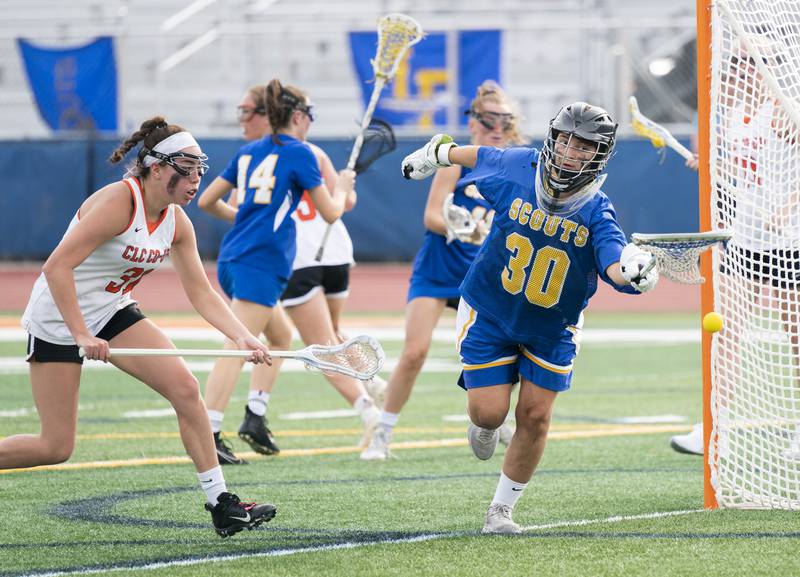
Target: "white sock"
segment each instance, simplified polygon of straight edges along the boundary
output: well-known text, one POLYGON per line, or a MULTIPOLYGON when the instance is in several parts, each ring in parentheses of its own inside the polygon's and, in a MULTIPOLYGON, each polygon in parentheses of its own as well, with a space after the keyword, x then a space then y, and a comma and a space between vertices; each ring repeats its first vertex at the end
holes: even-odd
POLYGON ((267 408, 270 397, 270 393, 258 390, 250 390, 248 396, 248 407, 252 413, 258 416, 263 416, 267 413, 267 408))
POLYGON ((224 478, 220 465, 208 471, 196 474, 202 489, 206 494, 208 502, 213 506, 217 504, 219 495, 227 490, 226 484, 224 478))
POLYGON ((366 411, 375 406, 371 398, 368 394, 363 394, 357 398, 353 404, 353 408, 361 415, 366 411))
POLYGON ((380 417, 379 426, 387 433, 391 434, 399 419, 400 413, 391 413, 383 410, 380 417))
POLYGON ((224 413, 219 411, 208 409, 207 412, 211 427, 213 433, 219 433, 221 430, 222 424, 224 417, 224 413))
POLYGON ((519 483, 512 480, 501 472, 501 474, 492 503, 499 503, 513 508, 527 485, 527 483, 519 483))

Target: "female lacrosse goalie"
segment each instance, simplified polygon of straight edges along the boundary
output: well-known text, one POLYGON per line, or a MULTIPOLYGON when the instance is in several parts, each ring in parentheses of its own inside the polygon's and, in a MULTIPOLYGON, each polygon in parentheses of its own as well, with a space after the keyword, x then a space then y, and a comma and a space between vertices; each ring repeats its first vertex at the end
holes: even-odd
MULTIPOLYGON (((252 102, 254 112, 262 108, 267 118, 259 120, 262 136, 274 129, 272 133, 243 146, 224 171, 202 194, 199 203, 202 208, 235 223, 224 239, 218 261, 218 275, 221 286, 232 300, 231 307, 238 318, 255 333, 285 334, 284 339, 291 340, 291 335, 282 310, 278 305, 291 276, 297 245, 296 221, 292 217, 306 190, 318 212, 326 222, 335 222, 346 208, 347 198, 353 196, 354 172, 343 170, 337 177, 327 156, 319 149, 321 163, 313 149, 304 141, 313 120, 313 109, 306 96, 298 89, 273 80, 265 87, 265 95, 252 102), (222 199, 236 186, 238 196, 235 209, 225 204, 222 199), (324 180, 319 167, 324 167, 328 173, 324 180), (333 187, 333 197, 329 192, 325 179, 333 187)), ((205 397, 221 463, 243 464, 220 439, 221 422, 242 365, 241 360, 220 358, 217 362, 207 382, 205 397)), ((252 382, 262 393, 251 388, 251 396, 239 434, 260 454, 274 454, 278 449, 271 438, 258 404, 266 411, 264 389, 271 388, 275 375, 260 370, 252 382)), ((359 381, 340 375, 326 375, 329 380, 361 414, 366 436, 361 443, 367 443, 377 422, 379 412, 359 381)), ((337 340, 328 318, 312 317, 297 324, 306 343, 328 344, 337 340)))
MULTIPOLYGON (((370 445, 360 456, 365 460, 385 460, 388 456, 388 449, 393 429, 398 421, 400 412, 407 401, 430 348, 433 331, 446 306, 457 308, 460 295, 459 287, 489 228, 493 211, 474 185, 459 184, 459 180, 469 174, 470 168, 455 166, 439 170, 432 181, 424 215, 425 240, 415 260, 409 288, 406 315, 405 343, 398 363, 390 378, 379 426, 370 445), (456 236, 449 230, 443 214, 443 207, 449 196, 453 205, 469 210, 478 224, 473 231, 465 231, 456 236)), ((469 116, 468 127, 473 145, 504 148, 510 144, 522 144, 524 140, 518 130, 510 102, 503 90, 494 81, 486 81, 479 88, 467 112, 469 116)))
POLYGON ((551 122, 542 152, 529 148, 458 147, 448 135, 435 135, 429 143, 404 159, 401 170, 406 178, 423 179, 442 167, 458 165, 474 168, 459 184, 475 184, 496 212, 492 228, 462 284, 457 320, 458 350, 464 367, 458 383, 467 390, 470 425, 467 437, 477 458, 490 459, 498 441, 498 430, 509 410, 512 384, 521 381, 515 416, 517 428, 506 452, 500 480, 485 519, 483 533, 518 533, 521 529, 512 519, 513 507, 529 481, 544 450, 553 404, 558 393, 569 389, 582 323, 582 311, 597 288, 597 275, 623 293, 650 291, 659 275, 652 256, 626 241, 608 197, 599 190, 605 176, 601 175, 614 149, 616 125, 604 109, 580 101, 563 107, 551 122))
POLYGON ((115 150, 109 161, 116 164, 135 146, 143 141, 136 161, 129 169, 125 179, 103 187, 84 201, 64 236, 43 267, 43 272, 36 282, 21 323, 28 332, 28 358, 33 395, 42 424, 39 435, 17 435, 0 440, 0 468, 30 467, 67 461, 75 444, 80 377, 83 360, 79 347, 89 359, 108 361, 151 387, 170 401, 177 415, 182 441, 196 468, 200 484, 206 494, 215 530, 223 537, 272 519, 276 511, 275 506, 241 503, 237 496, 227 493, 197 382, 181 358, 171 357, 109 357, 109 347, 175 348, 165 334, 142 314, 129 292, 170 255, 184 288, 194 307, 208 322, 227 336, 236 348, 253 351, 250 360, 258 363, 267 361, 269 352, 236 318, 208 282, 200 261, 192 224, 180 207, 191 203, 207 167, 206 158, 192 135, 179 126, 167 124, 161 116, 147 121, 115 150))

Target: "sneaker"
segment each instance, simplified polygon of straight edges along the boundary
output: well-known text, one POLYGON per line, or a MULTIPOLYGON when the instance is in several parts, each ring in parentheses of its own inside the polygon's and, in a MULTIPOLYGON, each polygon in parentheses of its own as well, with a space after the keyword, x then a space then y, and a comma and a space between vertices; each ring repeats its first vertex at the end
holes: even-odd
POLYGON ((496 429, 485 429, 470 423, 468 427, 468 438, 470 446, 476 457, 482 460, 488 460, 493 454, 497 446, 499 439, 499 431, 496 429))
POLYGON ((223 440, 220 432, 216 432, 214 435, 215 446, 218 459, 220 465, 248 465, 247 461, 236 456, 232 451, 230 444, 223 440))
POLYGON ((499 442, 505 446, 508 446, 513 438, 514 430, 508 423, 503 423, 498 429, 499 438, 499 442))
POLYGON ((388 384, 384 379, 377 375, 375 375, 371 380, 362 381, 366 391, 372 399, 375 404, 379 409, 383 408, 385 400, 385 395, 388 384))
POLYGON ((373 405, 361 413, 362 427, 363 433, 358 445, 359 448, 363 449, 367 448, 370 444, 374 434, 379 425, 381 412, 378 408, 373 405))
POLYGON ((274 455, 279 453, 280 449, 274 442, 271 431, 267 426, 267 422, 266 418, 255 414, 246 405, 246 410, 244 418, 238 432, 239 437, 248 444, 256 452, 265 455, 274 455))
POLYGON ((521 527, 512 520, 512 508, 506 505, 497 503, 492 503, 486 513, 485 524, 481 531, 484 534, 517 534, 522 532, 521 527))
POLYGON ((670 438, 670 445, 675 451, 686 454, 703 455, 704 451, 703 424, 699 423, 693 426, 692 432, 682 435, 677 435, 670 438))
POLYGON ((270 504, 242 503, 236 495, 224 492, 218 497, 218 503, 214 506, 207 502, 204 508, 211 513, 213 525, 217 533, 224 538, 246 529, 251 530, 259 525, 272 519, 276 514, 277 510, 275 506, 270 504))
POLYGON ((386 460, 389 455, 389 444, 391 436, 391 433, 384 428, 379 426, 374 433, 368 447, 362 451, 360 458, 367 461, 374 460, 386 460))

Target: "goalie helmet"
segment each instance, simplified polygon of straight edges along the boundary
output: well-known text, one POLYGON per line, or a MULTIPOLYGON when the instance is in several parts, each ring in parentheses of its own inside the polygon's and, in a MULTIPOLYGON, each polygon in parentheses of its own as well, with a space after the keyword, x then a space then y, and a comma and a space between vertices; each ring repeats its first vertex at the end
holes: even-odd
POLYGON ((539 206, 551 214, 565 217, 575 213, 595 195, 605 177, 600 175, 613 151, 617 126, 605 109, 579 101, 563 107, 551 121, 537 168, 536 193, 539 206), (594 143, 596 149, 590 155, 580 146, 587 142, 594 143))

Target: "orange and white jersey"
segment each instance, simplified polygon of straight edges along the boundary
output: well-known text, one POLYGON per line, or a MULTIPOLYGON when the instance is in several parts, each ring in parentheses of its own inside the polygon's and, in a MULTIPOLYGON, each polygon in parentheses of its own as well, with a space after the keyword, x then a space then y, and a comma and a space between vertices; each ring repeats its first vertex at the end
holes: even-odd
POLYGON ((292 215, 296 224, 296 253, 293 265, 293 270, 316 266, 331 266, 347 264, 354 265, 352 241, 344 224, 340 219, 333 223, 331 231, 325 247, 321 261, 316 261, 315 258, 324 237, 328 224, 317 211, 307 191, 303 195, 297 209, 292 215))
MULTIPOLYGON (((79 306, 87 327, 91 334, 96 335, 117 311, 135 302, 130 293, 143 277, 159 267, 169 254, 176 230, 174 205, 167 206, 157 223, 148 224, 145 213, 142 190, 139 182, 132 177, 124 180, 131 192, 134 202, 133 214, 126 230, 98 247, 74 271, 74 276, 79 306)), ((68 345, 76 344, 55 303, 43 273, 36 281, 28 304, 22 318, 22 326, 33 336, 55 344, 68 345)), ((80 219, 80 210, 71 221, 65 236, 76 226, 80 219)))

